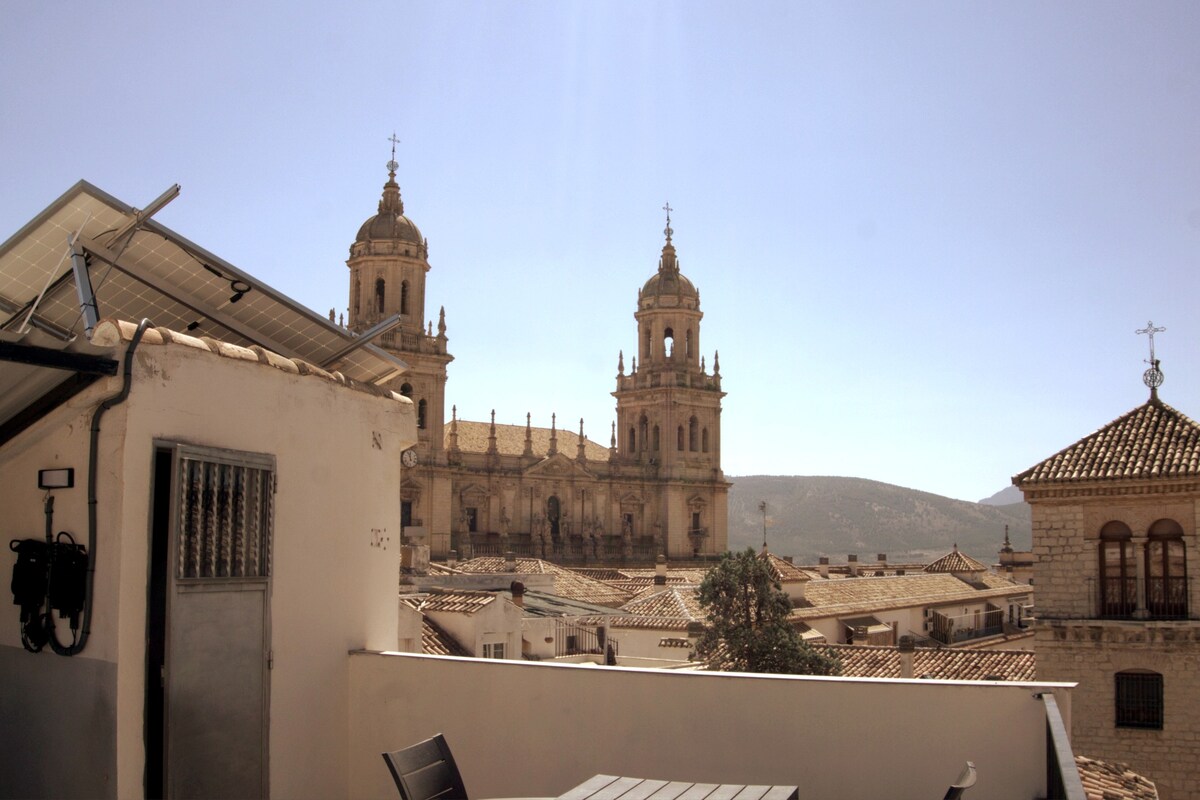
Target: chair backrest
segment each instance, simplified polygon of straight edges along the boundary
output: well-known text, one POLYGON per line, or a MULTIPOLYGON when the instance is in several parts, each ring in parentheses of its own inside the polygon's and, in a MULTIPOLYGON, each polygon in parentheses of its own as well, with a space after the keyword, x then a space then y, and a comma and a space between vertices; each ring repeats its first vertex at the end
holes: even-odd
POLYGON ((439 733, 433 737, 404 749, 382 754, 404 800, 467 800, 467 794, 452 754, 443 736, 439 733))
POLYGON ((977 778, 975 765, 971 761, 967 761, 956 783, 951 785, 947 792, 944 796, 943 800, 957 800, 961 798, 965 790, 974 786, 977 778))

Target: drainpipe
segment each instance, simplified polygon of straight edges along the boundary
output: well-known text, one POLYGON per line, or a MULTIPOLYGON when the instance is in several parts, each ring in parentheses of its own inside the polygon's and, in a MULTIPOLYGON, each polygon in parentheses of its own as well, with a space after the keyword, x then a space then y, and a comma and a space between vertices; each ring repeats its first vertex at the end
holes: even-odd
POLYGON ((142 319, 124 355, 123 385, 118 393, 101 402, 94 411, 91 424, 88 469, 88 532, 86 585, 82 632, 78 641, 70 647, 55 647, 55 651, 61 655, 72 656, 83 650, 89 637, 93 606, 94 576, 96 560, 97 520, 97 495, 96 491, 98 464, 98 444, 100 429, 99 423, 104 412, 124 402, 131 390, 133 356, 145 332, 152 324, 149 319, 142 319))

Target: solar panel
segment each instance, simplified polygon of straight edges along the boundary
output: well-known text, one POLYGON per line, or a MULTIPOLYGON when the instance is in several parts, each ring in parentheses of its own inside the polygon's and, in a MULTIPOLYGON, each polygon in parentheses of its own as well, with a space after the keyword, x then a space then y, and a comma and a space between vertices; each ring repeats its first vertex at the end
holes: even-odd
MULTIPOLYGON (((35 320, 79 336, 83 326, 67 248, 69 238, 76 235, 89 256, 88 265, 100 316, 136 321, 146 317, 159 326, 245 346, 255 345, 318 365, 356 339, 351 333, 153 220, 146 221, 133 235, 115 243, 113 237, 136 216, 136 210, 81 180, 0 247, 0 309, 0 330, 22 330, 30 308, 36 304, 35 320)), ((381 383, 399 374, 408 366, 400 359, 371 344, 351 352, 330 367, 359 382, 381 383)))

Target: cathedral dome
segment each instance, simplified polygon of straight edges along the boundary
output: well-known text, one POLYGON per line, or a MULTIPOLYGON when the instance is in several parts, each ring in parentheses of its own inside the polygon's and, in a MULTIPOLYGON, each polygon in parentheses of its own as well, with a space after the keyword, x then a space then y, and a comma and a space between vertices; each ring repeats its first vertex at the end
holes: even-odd
POLYGON ((668 215, 665 242, 660 259, 657 273, 649 278, 644 285, 639 295, 640 301, 643 307, 658 305, 697 307, 699 300, 698 292, 692 282, 680 272, 675 248, 672 242, 673 231, 670 226, 670 219, 668 215))
POLYGON ((408 218, 402 214, 380 211, 382 212, 366 220, 361 227, 356 237, 356 242, 366 242, 376 240, 397 240, 420 245, 423 241, 422 234, 414 223, 408 218))
POLYGON ((366 220, 360 228, 356 237, 356 243, 364 243, 383 240, 406 242, 420 246, 424 241, 420 231, 414 223, 404 215, 404 209, 399 187, 395 180, 396 161, 392 161, 388 163, 389 171, 389 179, 384 187, 377 214, 366 220))

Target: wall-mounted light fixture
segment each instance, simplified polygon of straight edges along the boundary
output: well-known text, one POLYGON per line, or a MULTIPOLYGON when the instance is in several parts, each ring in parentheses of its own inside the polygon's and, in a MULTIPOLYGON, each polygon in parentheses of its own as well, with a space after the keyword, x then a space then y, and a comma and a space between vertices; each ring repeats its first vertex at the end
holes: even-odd
POLYGON ((38 489, 54 489, 73 488, 74 484, 74 468, 56 468, 54 469, 42 469, 38 471, 38 489))

